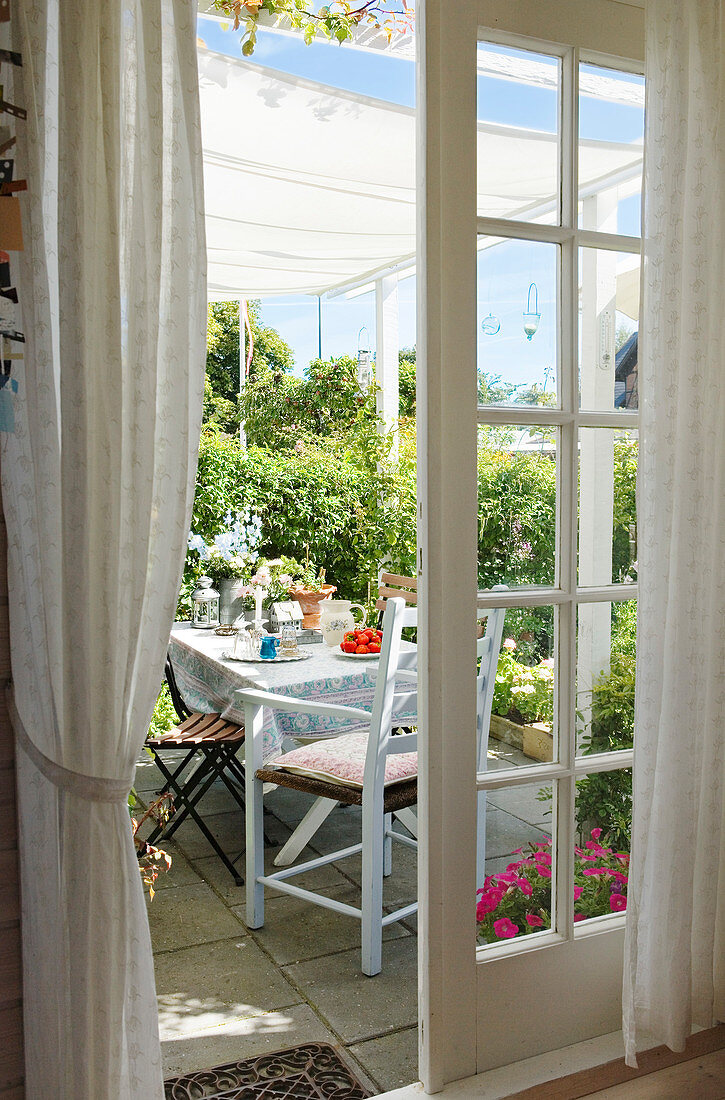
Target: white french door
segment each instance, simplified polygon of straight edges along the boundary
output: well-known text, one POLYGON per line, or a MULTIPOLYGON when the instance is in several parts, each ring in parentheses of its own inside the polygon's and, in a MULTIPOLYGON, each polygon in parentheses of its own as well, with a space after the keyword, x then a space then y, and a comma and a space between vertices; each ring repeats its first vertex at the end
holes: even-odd
POLYGON ((592 689, 615 664, 615 651, 634 618, 636 533, 622 512, 636 465, 636 369, 643 98, 643 11, 619 0, 518 0, 427 0, 418 8, 419 333, 418 337, 419 569, 424 579, 419 643, 425 678, 422 709, 420 811, 425 830, 420 853, 420 1074, 428 1092, 439 1091, 445 1083, 620 1028, 623 916, 615 913, 586 920, 576 910, 573 883, 577 822, 585 818, 584 789, 596 816, 610 783, 577 785, 589 777, 612 777, 612 805, 625 798, 633 755, 624 730, 592 752, 592 689), (506 635, 528 666, 554 670, 554 712, 544 749, 493 752, 489 770, 476 774, 475 624, 477 608, 507 606, 506 635), (550 928, 478 946, 475 907, 477 796, 486 791, 487 871, 503 871, 516 843, 551 839, 550 928), (503 468, 534 483, 535 516, 511 514, 505 547, 490 547, 483 537, 490 502, 480 498, 483 471, 503 468), (510 586, 505 598, 489 589, 502 581, 510 586))

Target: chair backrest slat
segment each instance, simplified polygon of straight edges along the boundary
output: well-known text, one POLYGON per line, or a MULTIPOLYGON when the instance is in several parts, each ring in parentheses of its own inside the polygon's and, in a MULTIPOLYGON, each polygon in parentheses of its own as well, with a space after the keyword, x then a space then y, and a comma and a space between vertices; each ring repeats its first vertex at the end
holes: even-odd
POLYGON ((392 712, 393 716, 404 715, 417 715, 417 692, 396 692, 393 698, 392 712))
POLYGON ((413 752, 417 751, 417 734, 413 733, 402 734, 391 737, 388 742, 387 749, 387 755, 396 755, 413 752))
MULTIPOLYGON (((383 612, 388 598, 402 597, 408 605, 417 605, 417 577, 408 577, 392 573, 382 572, 379 579, 378 597, 375 606, 379 612, 383 612)), ((381 615, 379 622, 383 619, 381 615)))

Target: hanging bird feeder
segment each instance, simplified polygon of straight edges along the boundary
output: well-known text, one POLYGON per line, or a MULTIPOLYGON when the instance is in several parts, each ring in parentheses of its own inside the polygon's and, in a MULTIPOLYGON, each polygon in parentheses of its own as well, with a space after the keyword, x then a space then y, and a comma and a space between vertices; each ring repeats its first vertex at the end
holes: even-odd
POLYGON ((529 287, 527 298, 527 308, 523 315, 523 327, 527 340, 531 341, 539 326, 541 316, 538 306, 538 290, 536 284, 532 282, 529 287), (534 302, 532 310, 532 292, 533 291, 534 302))

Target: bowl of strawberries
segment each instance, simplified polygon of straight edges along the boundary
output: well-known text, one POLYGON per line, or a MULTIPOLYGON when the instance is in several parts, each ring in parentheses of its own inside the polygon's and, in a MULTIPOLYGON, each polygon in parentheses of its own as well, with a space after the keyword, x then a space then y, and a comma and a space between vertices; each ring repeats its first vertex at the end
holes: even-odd
POLYGON ((355 629, 346 633, 343 640, 339 645, 343 656, 355 659, 372 659, 378 657, 381 651, 382 631, 371 628, 355 629))

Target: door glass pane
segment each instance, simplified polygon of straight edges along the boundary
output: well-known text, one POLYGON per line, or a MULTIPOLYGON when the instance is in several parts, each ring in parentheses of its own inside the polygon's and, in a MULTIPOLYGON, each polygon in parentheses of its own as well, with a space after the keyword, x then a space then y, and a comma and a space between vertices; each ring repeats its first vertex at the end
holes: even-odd
POLYGON ((478 584, 480 589, 487 589, 498 583, 510 586, 553 585, 555 575, 555 533, 556 477, 558 431, 552 427, 478 426, 478 584))
POLYGON ((636 483, 638 458, 638 433, 634 431, 599 428, 580 429, 579 444, 579 521, 578 544, 578 583, 583 587, 632 582, 637 579, 636 483))
POLYGON ((560 60, 548 55, 479 42, 478 53, 477 111, 478 177, 478 215, 483 216, 558 224, 560 216, 559 175, 560 60))
POLYGON ((580 249, 579 258, 580 313, 579 336, 580 407, 592 411, 638 409, 638 323, 640 304, 640 258, 638 254, 618 253, 606 249, 580 249))
POLYGON ((641 202, 644 119, 644 77, 588 64, 581 64, 579 71, 579 226, 584 229, 637 236, 641 235, 641 202))
POLYGON ((609 916, 626 910, 629 867, 632 803, 632 781, 631 768, 608 772, 591 774, 577 781, 576 806, 576 820, 579 842, 575 851, 574 901, 575 923, 601 916, 609 916))
POLYGON ((494 945, 549 929, 551 925, 552 901, 552 885, 555 873, 555 856, 551 840, 552 834, 553 802, 550 788, 537 784, 527 784, 498 791, 492 791, 479 795, 481 812, 485 807, 486 823, 485 876, 477 891, 478 944, 494 945))
POLYGON ((557 756, 555 713, 555 695, 556 673, 554 631, 555 611, 552 606, 508 609, 506 613, 493 693, 486 765, 488 771, 502 768, 525 767, 553 761, 557 756))
POLYGON ((478 241, 477 266, 477 355, 479 404, 509 404, 555 406, 557 402, 557 314, 558 246, 547 243, 489 237, 481 235, 478 241))
POLYGON ((635 660, 636 654, 636 599, 621 602, 580 604, 577 613, 577 753, 583 756, 632 748, 634 733, 635 660))

